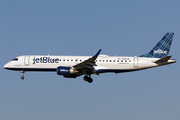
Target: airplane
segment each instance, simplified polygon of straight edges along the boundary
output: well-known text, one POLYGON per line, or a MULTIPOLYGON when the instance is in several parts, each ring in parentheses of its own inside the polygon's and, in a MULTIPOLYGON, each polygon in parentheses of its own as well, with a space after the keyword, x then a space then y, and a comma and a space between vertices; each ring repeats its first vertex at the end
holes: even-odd
POLYGON ((92 84, 93 80, 91 77, 92 73, 98 75, 102 73, 112 72, 114 73, 118 73, 136 71, 160 66, 174 63, 177 61, 174 59, 170 59, 169 53, 174 34, 175 33, 168 33, 164 35, 164 36, 149 53, 144 54, 139 56, 131 57, 116 56, 100 55, 101 49, 93 56, 61 56, 39 55, 28 55, 20 56, 15 58, 11 61, 4 65, 4 68, 9 70, 20 71, 22 74, 21 78, 23 81, 25 71, 41 71, 56 72, 57 74, 67 78, 75 78, 79 76, 84 75, 84 80, 92 84))

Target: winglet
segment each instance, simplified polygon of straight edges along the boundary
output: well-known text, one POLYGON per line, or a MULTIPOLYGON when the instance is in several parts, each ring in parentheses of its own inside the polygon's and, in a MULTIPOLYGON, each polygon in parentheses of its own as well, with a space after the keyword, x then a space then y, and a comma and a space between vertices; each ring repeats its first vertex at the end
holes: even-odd
POLYGON ((101 49, 91 58, 96 59, 101 51, 101 49))

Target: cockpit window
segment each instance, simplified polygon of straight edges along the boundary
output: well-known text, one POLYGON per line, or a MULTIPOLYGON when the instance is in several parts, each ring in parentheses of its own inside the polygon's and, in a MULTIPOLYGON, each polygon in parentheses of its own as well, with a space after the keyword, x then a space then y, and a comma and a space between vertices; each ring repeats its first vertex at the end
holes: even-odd
POLYGON ((15 58, 11 61, 18 61, 18 58, 15 58))

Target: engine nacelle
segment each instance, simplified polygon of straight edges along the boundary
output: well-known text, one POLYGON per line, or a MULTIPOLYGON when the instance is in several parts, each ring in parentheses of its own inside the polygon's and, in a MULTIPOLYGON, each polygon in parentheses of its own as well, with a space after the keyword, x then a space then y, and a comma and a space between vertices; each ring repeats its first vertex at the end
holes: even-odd
POLYGON ((56 70, 58 75, 69 75, 77 73, 78 71, 70 67, 59 66, 58 68, 57 66, 57 70, 56 70))

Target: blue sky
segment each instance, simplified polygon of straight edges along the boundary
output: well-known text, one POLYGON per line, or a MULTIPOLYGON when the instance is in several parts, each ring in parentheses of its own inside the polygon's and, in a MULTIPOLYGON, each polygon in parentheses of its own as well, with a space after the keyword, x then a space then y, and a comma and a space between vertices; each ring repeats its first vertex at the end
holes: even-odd
POLYGON ((33 0, 29 1, 25 0, 4 0, 0 2, 0 38, 1 42, 0 47, 1 63, 0 98, 0 119, 5 120, 33 120, 31 119, 40 120, 73 120, 90 120, 94 119, 113 120, 119 119, 128 120, 157 120, 161 119, 166 120, 180 120, 180 97, 179 93, 180 89, 179 72, 179 62, 180 28, 180 0, 135 0, 95 0, 91 1, 77 0, 68 0, 64 1, 60 0, 33 0), (98 75, 92 75, 94 81, 91 85, 83 81, 82 76, 75 79, 69 79, 59 76, 55 73, 41 72, 26 72, 24 81, 20 80, 21 73, 14 71, 10 71, 3 69, 4 64, 17 56, 24 55, 90 55, 94 55, 101 47, 102 51, 101 54, 124 56, 137 56, 149 52, 156 44, 167 32, 175 32, 170 54, 172 58, 178 61, 174 64, 135 72, 118 74, 110 73, 98 75))

